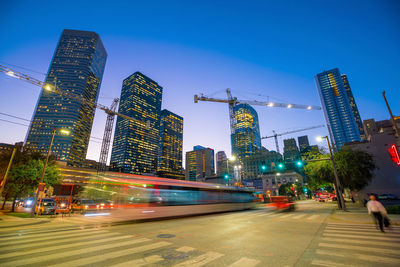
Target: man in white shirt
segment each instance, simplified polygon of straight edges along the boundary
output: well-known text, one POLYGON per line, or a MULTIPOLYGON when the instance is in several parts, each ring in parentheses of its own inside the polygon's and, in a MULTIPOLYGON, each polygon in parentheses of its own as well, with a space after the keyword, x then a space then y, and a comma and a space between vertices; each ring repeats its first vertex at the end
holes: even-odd
POLYGON ((387 212, 383 205, 378 201, 376 199, 374 195, 371 195, 370 197, 370 201, 368 201, 367 206, 368 210, 368 214, 373 215, 374 220, 375 224, 379 224, 379 229, 380 227, 381 232, 385 232, 384 230, 383 223, 383 219, 387 214, 387 212))

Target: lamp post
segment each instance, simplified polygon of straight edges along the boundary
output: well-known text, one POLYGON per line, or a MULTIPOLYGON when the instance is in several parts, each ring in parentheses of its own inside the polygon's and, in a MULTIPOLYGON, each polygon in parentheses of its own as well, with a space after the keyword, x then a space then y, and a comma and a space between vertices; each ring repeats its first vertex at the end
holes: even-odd
MULTIPOLYGON (((32 207, 31 213, 31 217, 35 216, 34 215, 40 190, 40 186, 43 182, 44 177, 46 169, 51 151, 51 147, 52 147, 55 135, 58 129, 61 134, 69 135, 70 131, 65 129, 53 128, 52 132, 52 136, 49 147, 48 149, 46 158, 41 175, 39 185, 37 191, 37 192, 35 195, 34 201, 32 207)), ((40 201, 39 204, 40 206, 40 201)))
POLYGON ((227 158, 227 169, 229 185, 230 185, 231 178, 230 176, 229 165, 229 161, 235 161, 236 159, 236 158, 234 155, 229 158, 227 158))
POLYGON ((318 136, 317 141, 322 141, 322 139, 326 139, 329 151, 334 173, 336 183, 334 183, 334 185, 336 184, 336 192, 338 203, 338 207, 344 211, 346 211, 346 207, 345 204, 341 190, 340 180, 339 179, 336 167, 336 165, 331 148, 328 136, 323 136, 325 137, 319 137, 318 136))

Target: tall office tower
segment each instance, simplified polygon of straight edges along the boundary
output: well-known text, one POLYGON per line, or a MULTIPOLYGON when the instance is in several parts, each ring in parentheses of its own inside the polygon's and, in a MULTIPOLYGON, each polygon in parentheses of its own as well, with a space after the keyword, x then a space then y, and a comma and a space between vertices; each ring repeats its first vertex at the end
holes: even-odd
POLYGON ((226 172, 227 174, 227 162, 226 164, 227 158, 226 153, 223 151, 219 151, 216 153, 217 171, 217 176, 223 176, 226 172))
POLYGON ((349 98, 347 93, 340 73, 338 68, 336 68, 331 70, 320 73, 315 76, 316 83, 321 101, 329 133, 331 139, 339 150, 346 142, 361 141, 360 133, 350 104, 349 98))
POLYGON ((157 167, 159 141, 160 119, 162 95, 162 87, 152 80, 139 72, 135 72, 124 80, 122 86, 119 109, 119 113, 129 116, 143 122, 142 123, 118 117, 115 132, 110 164, 110 170, 135 174, 155 174, 157 167), (146 127, 145 122, 149 122, 151 127, 146 127))
MULTIPOLYGON (((198 149, 191 151, 186 152, 186 159, 185 178, 186 180, 195 181, 203 181, 205 177, 210 177, 214 176, 215 172, 214 163, 214 150, 210 148, 205 148, 201 149, 198 149)), ((198 146, 194 147, 195 148, 198 146)))
POLYGON ((347 94, 350 104, 356 123, 360 134, 361 140, 365 140, 366 138, 363 127, 363 121, 362 121, 356 104, 350 85, 348 80, 347 75, 343 74, 341 76, 342 78, 344 87, 347 93, 347 94))
POLYGON ((296 144, 296 142, 294 138, 289 138, 291 139, 285 139, 284 142, 284 160, 289 162, 298 159, 300 159, 300 155, 299 150, 296 144))
POLYGON ((298 142, 300 151, 302 151, 308 147, 309 147, 309 143, 308 136, 306 135, 304 136, 299 136, 298 138, 298 142))
POLYGON ((161 111, 160 128, 160 142, 159 146, 158 159, 157 174, 162 177, 171 178, 183 179, 185 177, 182 173, 182 160, 183 138, 183 118, 165 109, 161 111))
MULTIPOLYGON (((59 160, 66 161, 69 166, 81 166, 86 156, 95 110, 93 105, 82 102, 42 89, 26 139, 26 146, 35 151, 47 153, 52 136, 52 130, 61 128, 70 130, 69 136, 62 135, 56 130, 51 152, 56 155, 59 160)), ((95 32, 72 30, 64 30, 59 41, 46 77, 45 83, 51 86, 55 86, 58 90, 70 94, 77 95, 86 101, 93 103, 97 102, 101 82, 106 62, 107 55, 99 35, 95 32)))
POLYGON ((232 153, 235 156, 240 160, 245 157, 253 154, 261 148, 261 141, 260 134, 258 117, 257 113, 250 105, 246 104, 239 104, 234 107, 235 124, 234 127, 234 134, 231 135, 232 153))

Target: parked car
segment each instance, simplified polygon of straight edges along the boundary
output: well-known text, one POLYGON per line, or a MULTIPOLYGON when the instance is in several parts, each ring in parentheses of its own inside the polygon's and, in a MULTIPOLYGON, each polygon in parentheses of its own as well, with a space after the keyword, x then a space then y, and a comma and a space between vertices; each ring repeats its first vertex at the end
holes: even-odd
POLYGON ((88 199, 77 199, 72 202, 71 207, 72 211, 78 211, 83 214, 87 212, 85 211, 90 211, 97 210, 99 207, 100 206, 93 201, 94 200, 88 199))
POLYGON ((35 213, 44 215, 48 215, 55 214, 55 202, 53 199, 49 198, 42 199, 40 206, 38 204, 36 207, 35 213))

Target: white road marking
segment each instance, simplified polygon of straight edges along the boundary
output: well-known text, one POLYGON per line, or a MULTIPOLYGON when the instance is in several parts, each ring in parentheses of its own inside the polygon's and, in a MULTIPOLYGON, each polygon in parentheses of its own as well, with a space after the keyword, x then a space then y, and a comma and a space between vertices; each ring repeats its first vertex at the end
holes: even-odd
POLYGON ((311 216, 306 219, 308 220, 312 220, 319 217, 321 215, 314 214, 316 215, 311 215, 311 216))
POLYGON ((302 214, 298 215, 292 218, 294 219, 298 219, 303 217, 307 215, 308 214, 302 214))
POLYGON ((386 249, 373 247, 359 246, 352 245, 338 244, 322 243, 317 244, 322 247, 337 248, 342 249, 357 250, 361 250, 367 252, 367 251, 375 253, 386 253, 398 255, 399 251, 398 250, 390 249, 386 249))
MULTIPOLYGON (((332 226, 345 227, 356 227, 354 228, 363 227, 372 228, 376 226, 373 224, 352 224, 336 223, 329 223, 328 226, 332 226)), ((390 226, 395 229, 400 229, 400 226, 392 226, 394 225, 390 226)))
MULTIPOLYGON (((12 261, 2 263, 2 267, 9 266, 14 266, 12 267, 23 265, 29 265, 45 261, 54 260, 59 259, 66 258, 77 255, 81 255, 85 253, 90 253, 113 248, 118 247, 130 245, 142 242, 150 241, 150 239, 144 238, 138 238, 140 239, 135 239, 123 242, 119 242, 110 244, 100 245, 87 247, 83 247, 79 246, 83 243, 78 244, 74 244, 76 250, 67 250, 62 252, 56 253, 46 254, 45 256, 41 255, 33 257, 29 257, 25 259, 19 259, 12 261)), ((105 239, 97 241, 102 243, 105 239)))
POLYGON ((177 249, 176 250, 176 251, 181 252, 189 252, 195 250, 194 248, 186 246, 182 246, 184 247, 181 247, 177 249))
POLYGON ((335 234, 327 233, 323 233, 323 236, 339 237, 350 238, 362 239, 375 240, 393 241, 396 240, 399 242, 400 240, 399 238, 393 237, 387 237, 382 234, 381 236, 376 236, 360 235, 342 234, 335 234))
POLYGON ((295 214, 286 214, 284 215, 279 217, 280 219, 285 218, 287 218, 292 216, 295 214))
POLYGON ((333 230, 327 229, 323 231, 325 232, 323 233, 342 233, 347 234, 345 233, 351 234, 366 235, 379 236, 396 237, 400 238, 400 236, 399 234, 391 233, 382 233, 378 230, 377 230, 374 232, 365 232, 353 230, 333 230))
MULTIPOLYGON (((90 265, 101 262, 106 260, 124 256, 131 254, 143 252, 154 249, 160 248, 171 244, 171 243, 163 241, 151 244, 133 248, 123 249, 117 251, 106 253, 108 252, 102 253, 100 257, 98 255, 89 257, 86 257, 79 259, 59 264, 53 265, 51 266, 54 267, 59 267, 67 265, 70 266, 77 266, 90 265)), ((125 262, 125 266, 127 266, 125 262)), ((120 265, 122 264, 117 264, 120 265)), ((134 266, 136 265, 131 265, 134 266)))
POLYGON ((347 255, 330 251, 322 250, 317 249, 316 252, 317 254, 337 257, 350 258, 355 258, 367 261, 377 262, 381 263, 392 264, 400 264, 400 259, 398 258, 385 257, 373 255, 360 254, 351 252, 350 251, 347 255))
POLYGON ((219 253, 213 252, 208 252, 195 258, 181 263, 174 266, 177 267, 182 267, 186 266, 195 267, 202 266, 210 262, 223 256, 225 255, 219 253))
POLYGON ((261 261, 252 259, 244 257, 234 263, 228 266, 231 267, 244 267, 242 266, 251 267, 256 266, 261 261))
POLYGON ((380 242, 375 240, 371 241, 361 240, 350 239, 336 238, 323 237, 322 239, 325 241, 338 242, 349 243, 358 244, 362 244, 376 246, 388 246, 393 248, 398 247, 396 248, 400 248, 400 243, 398 242, 387 242, 389 241, 384 242, 380 242))
MULTIPOLYGON (((84 239, 97 238, 102 238, 106 237, 120 235, 117 233, 113 233, 105 231, 103 232, 105 233, 96 233, 96 235, 86 236, 82 237, 82 236, 66 238, 54 240, 49 241, 41 242, 43 240, 37 240, 40 241, 37 245, 44 246, 49 246, 53 247, 60 243, 67 242, 72 242, 76 244, 76 242, 80 242, 84 239)), ((10 245, 5 248, 7 249, 9 248, 14 249, 19 249, 32 247, 36 247, 36 243, 34 245, 30 239, 28 244, 24 244, 18 245, 11 243, 7 244, 10 245)))
POLYGON ((323 260, 319 260, 313 259, 315 260, 312 260, 311 264, 314 265, 330 267, 352 267, 355 265, 344 264, 323 260))
MULTIPOLYGON (((33 249, 15 252, 8 253, 0 255, 0 259, 3 258, 13 257, 27 255, 25 254, 40 253, 60 249, 76 248, 78 244, 74 243, 71 243, 69 244, 55 246, 41 247, 36 247, 36 249, 33 249)), ((129 236, 120 236, 102 239, 98 239, 79 243, 79 246, 85 246, 92 245, 97 243, 113 241, 130 238, 133 237, 128 235, 129 236)))
MULTIPOLYGON (((2 238, 0 238, 1 241, 8 240, 20 240, 29 236, 38 237, 39 237, 42 239, 44 237, 52 236, 50 237, 61 236, 68 236, 71 234, 73 234, 73 232, 69 231, 65 231, 61 232, 49 232, 42 234, 34 234, 36 235, 25 234, 21 233, 21 235, 8 237, 2 238)), ((97 229, 85 229, 83 230, 73 230, 75 231, 79 231, 79 233, 86 232, 100 231, 97 229)))
POLYGON ((120 267, 133 266, 137 267, 156 263, 161 261, 164 260, 161 256, 155 255, 151 256, 150 256, 143 259, 139 259, 133 260, 126 262, 114 265, 110 265, 113 267, 120 267))

